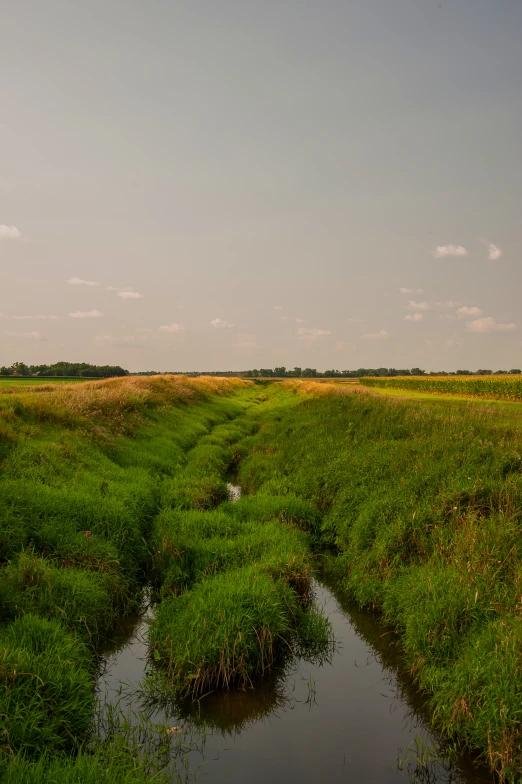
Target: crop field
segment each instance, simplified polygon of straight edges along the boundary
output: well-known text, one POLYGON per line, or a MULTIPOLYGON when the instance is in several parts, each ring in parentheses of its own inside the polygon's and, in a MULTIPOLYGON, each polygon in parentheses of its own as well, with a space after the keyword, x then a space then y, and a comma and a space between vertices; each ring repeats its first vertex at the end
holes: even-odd
POLYGON ((360 383, 369 388, 410 390, 416 392, 425 392, 433 394, 462 396, 495 400, 503 400, 522 401, 522 375, 510 375, 465 376, 452 377, 440 376, 433 377, 419 376, 409 376, 385 378, 381 377, 368 377, 361 379, 360 383))
MULTIPOLYGON (((397 629, 404 666, 429 700, 432 725, 458 749, 472 749, 503 782, 519 782, 522 769, 522 622, 520 616, 522 581, 522 416, 494 404, 381 397, 362 385, 290 380, 265 385, 239 379, 160 376, 121 378, 0 394, 0 780, 8 782, 121 782, 172 781, 155 757, 146 758, 143 742, 114 718, 109 731, 98 721, 93 690, 100 646, 118 620, 139 607, 146 587, 156 606, 146 645, 154 675, 148 682, 150 700, 173 694, 191 702, 212 691, 252 688, 263 675, 297 655, 327 656, 331 642, 330 623, 312 602, 311 584, 317 560, 350 599, 397 629), (244 492, 240 500, 230 502, 226 484, 232 475, 244 492)), ((455 383, 497 383, 494 377, 455 383)))

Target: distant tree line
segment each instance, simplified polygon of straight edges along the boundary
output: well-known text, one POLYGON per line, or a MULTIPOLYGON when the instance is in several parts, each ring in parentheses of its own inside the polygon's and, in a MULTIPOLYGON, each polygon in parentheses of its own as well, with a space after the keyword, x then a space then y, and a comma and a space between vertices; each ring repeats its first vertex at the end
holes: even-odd
POLYGON ((501 370, 480 369, 476 371, 464 370, 458 370, 454 372, 440 371, 433 371, 427 372, 420 368, 403 369, 387 368, 361 368, 354 370, 327 370, 320 372, 313 368, 303 368, 295 367, 292 371, 283 366, 272 369, 259 368, 247 371, 240 374, 246 377, 325 378, 358 378, 368 376, 392 377, 397 376, 437 376, 511 374, 521 374, 521 369, 501 370))
POLYGON ((432 371, 428 372, 420 368, 403 369, 387 368, 361 368, 354 370, 326 370, 322 372, 312 368, 303 368, 296 367, 290 370, 282 366, 271 369, 262 368, 242 371, 143 371, 132 374, 148 376, 161 374, 166 375, 172 374, 176 375, 197 376, 203 375, 224 377, 267 378, 356 378, 368 376, 380 376, 384 377, 405 376, 458 376, 508 374, 522 374, 522 369, 500 370, 480 369, 476 371, 464 370, 458 370, 453 372, 443 371, 432 371))
POLYGON ((60 362, 49 365, 27 365, 22 362, 15 362, 9 367, 4 366, 0 367, 0 376, 5 377, 13 376, 32 377, 71 377, 104 378, 129 375, 129 371, 124 369, 119 366, 99 366, 86 363, 78 363, 60 362))

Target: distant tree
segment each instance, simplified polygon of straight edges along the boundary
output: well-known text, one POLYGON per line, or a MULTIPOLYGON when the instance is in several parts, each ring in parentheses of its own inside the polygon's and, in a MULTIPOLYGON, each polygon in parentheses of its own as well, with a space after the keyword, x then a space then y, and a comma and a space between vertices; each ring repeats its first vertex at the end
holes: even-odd
POLYGON ((521 374, 522 372, 520 369, 510 369, 509 372, 509 374, 521 374))
POLYGON ((425 371, 419 368, 415 368, 417 367, 411 369, 411 375, 414 376, 420 376, 425 375, 425 371))
POLYGON ((286 367, 282 366, 280 367, 276 367, 274 370, 274 375, 277 377, 285 377, 286 375, 286 367))
POLYGON ((25 363, 21 362, 15 362, 11 367, 11 375, 22 376, 27 376, 30 374, 29 367, 25 363))

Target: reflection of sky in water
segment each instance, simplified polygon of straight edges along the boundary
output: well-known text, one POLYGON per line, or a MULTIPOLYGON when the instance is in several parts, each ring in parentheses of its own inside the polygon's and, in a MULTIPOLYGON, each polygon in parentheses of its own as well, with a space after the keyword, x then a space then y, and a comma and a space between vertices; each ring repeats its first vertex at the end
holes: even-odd
MULTIPOLYGON (((416 744, 436 745, 421 717, 426 715, 423 704, 408 679, 397 670, 399 659, 395 636, 380 626, 371 615, 349 608, 342 609, 334 595, 325 586, 317 586, 317 601, 331 619, 337 644, 330 663, 319 665, 302 661, 273 676, 256 689, 212 694, 195 704, 173 702, 156 706, 153 720, 193 731, 194 740, 203 732, 202 752, 190 752, 190 767, 199 768, 198 776, 212 784, 254 784, 284 782, 312 783, 417 781, 442 784, 493 782, 486 772, 472 771, 470 760, 459 760, 459 770, 446 768, 435 761, 424 767, 414 762, 423 752, 416 744), (408 758, 410 770, 397 771, 398 756, 408 758)), ((107 648, 106 668, 100 679, 100 697, 116 701, 121 681, 131 687, 143 680, 146 667, 146 617, 135 616, 114 642, 112 654, 107 648)))

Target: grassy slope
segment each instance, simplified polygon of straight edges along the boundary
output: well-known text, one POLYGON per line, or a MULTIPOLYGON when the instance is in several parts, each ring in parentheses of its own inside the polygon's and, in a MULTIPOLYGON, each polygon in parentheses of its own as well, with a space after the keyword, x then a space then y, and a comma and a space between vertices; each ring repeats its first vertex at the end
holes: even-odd
POLYGON ((339 548, 332 567, 348 592, 364 607, 379 609, 402 633, 405 659, 422 688, 431 691, 434 721, 447 733, 481 752, 506 781, 518 781, 522 767, 522 617, 522 570, 519 559, 522 554, 522 434, 519 409, 481 403, 392 399, 362 392, 343 395, 339 387, 330 393, 309 383, 303 389, 309 396, 268 416, 249 455, 241 465, 241 481, 250 491, 279 494, 292 493, 312 502, 322 515, 322 538, 339 548))
MULTIPOLYGON (((91 720, 94 659, 91 652, 102 634, 138 600, 138 589, 150 570, 150 542, 152 522, 159 507, 162 485, 185 466, 187 452, 219 422, 226 422, 243 413, 251 389, 247 382, 212 379, 190 380, 170 377, 151 379, 117 379, 72 386, 54 386, 0 395, 0 771, 9 759, 21 751, 25 760, 38 759, 43 752, 71 752, 87 738, 91 720)), ((27 780, 30 774, 21 763, 9 768, 9 780, 27 780), (17 779, 13 770, 25 771, 17 779)))
POLYGON ((0 717, 0 770, 10 782, 37 780, 43 770, 56 772, 58 782, 94 780, 102 767, 117 771, 122 781, 144 780, 143 766, 130 764, 133 750, 99 743, 96 753, 55 765, 51 758, 80 750, 90 735, 93 703, 94 649, 116 619, 139 601, 140 587, 152 579, 162 600, 152 632, 154 658, 168 678, 168 689, 200 694, 203 689, 249 682, 290 649, 303 650, 328 641, 328 624, 319 614, 307 612, 310 566, 307 534, 298 529, 312 526, 316 516, 311 505, 297 499, 257 498, 227 504, 226 473, 236 464, 257 426, 247 412, 269 403, 271 392, 242 380, 163 378, 121 379, 80 385, 45 387, 0 396, 0 717))

